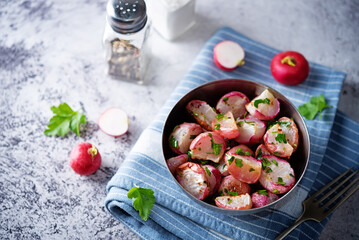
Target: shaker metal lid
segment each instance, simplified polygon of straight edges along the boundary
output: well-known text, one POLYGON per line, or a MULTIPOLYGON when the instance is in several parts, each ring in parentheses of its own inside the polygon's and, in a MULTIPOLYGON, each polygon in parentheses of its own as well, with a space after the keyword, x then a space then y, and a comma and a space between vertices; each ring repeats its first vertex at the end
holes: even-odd
POLYGON ((138 31, 142 29, 145 25, 147 21, 146 6, 144 0, 109 0, 107 6, 107 20, 113 29, 113 30, 117 32, 126 34, 127 33, 133 33, 138 31))

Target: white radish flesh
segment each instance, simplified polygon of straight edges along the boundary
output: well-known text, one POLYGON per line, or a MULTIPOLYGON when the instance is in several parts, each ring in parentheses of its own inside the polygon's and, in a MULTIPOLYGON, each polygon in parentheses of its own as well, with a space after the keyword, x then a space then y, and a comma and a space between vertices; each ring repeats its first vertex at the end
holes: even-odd
POLYGON ((239 210, 250 209, 252 206, 251 196, 248 194, 242 194, 244 195, 236 196, 221 196, 216 198, 215 201, 216 205, 221 208, 236 210, 239 210))
POLYGON ((205 102, 200 100, 192 100, 187 104, 186 108, 188 112, 192 115, 199 125, 200 125, 205 129, 209 131, 213 130, 212 129, 212 124, 213 118, 214 120, 217 115, 217 114, 212 107, 205 102))
POLYGON ((253 99, 250 103, 246 104, 246 108, 249 113, 254 117, 260 120, 270 120, 275 118, 279 112, 280 110, 280 104, 278 100, 266 89, 258 96, 253 99))
POLYGON ((205 170, 207 179, 208 179, 210 187, 210 191, 209 195, 211 195, 217 193, 219 187, 221 182, 221 174, 218 169, 211 165, 204 165, 201 167, 205 170))
POLYGON ((243 48, 237 43, 232 41, 223 41, 217 44, 214 48, 214 60, 217 66, 223 70, 230 71, 241 65, 243 65, 244 61, 243 62, 245 55, 243 48))
POLYGON ((225 113, 227 114, 220 113, 222 114, 217 115, 215 119, 213 119, 212 125, 212 129, 217 133, 225 138, 232 139, 238 137, 239 133, 239 131, 236 123, 232 113, 230 112, 225 113))
POLYGON ((188 150, 191 143, 196 136, 203 132, 203 130, 201 126, 197 124, 193 123, 183 123, 175 127, 169 138, 169 140, 170 146, 173 151, 178 154, 182 154, 187 153, 188 150))
POLYGON ((234 154, 230 154, 226 153, 225 160, 228 167, 228 172, 235 178, 243 182, 250 184, 256 183, 258 180, 261 174, 261 167, 262 165, 260 161, 250 156, 244 155, 246 156, 241 156, 234 154))
POLYGON ((246 112, 246 110, 245 105, 250 102, 249 101, 248 97, 244 94, 240 92, 236 91, 234 91, 228 93, 221 97, 216 106, 216 110, 221 113, 226 113, 230 111, 231 111, 235 119, 239 117, 243 117, 246 112))
POLYGON ((110 136, 117 137, 122 135, 126 133, 128 129, 128 118, 126 112, 125 113, 122 109, 116 108, 110 108, 103 112, 99 118, 98 121, 99 128, 105 133, 110 136))
POLYGON ((191 157, 194 159, 200 159, 214 161, 212 162, 218 163, 222 157, 224 153, 226 146, 226 144, 224 138, 218 134, 214 132, 206 132, 198 135, 192 142, 190 146, 190 149, 192 153, 191 157))
POLYGON ((249 115, 242 119, 238 119, 237 122, 239 132, 239 136, 235 139, 236 142, 241 143, 258 143, 262 138, 265 132, 266 128, 266 127, 265 123, 250 115, 249 115))

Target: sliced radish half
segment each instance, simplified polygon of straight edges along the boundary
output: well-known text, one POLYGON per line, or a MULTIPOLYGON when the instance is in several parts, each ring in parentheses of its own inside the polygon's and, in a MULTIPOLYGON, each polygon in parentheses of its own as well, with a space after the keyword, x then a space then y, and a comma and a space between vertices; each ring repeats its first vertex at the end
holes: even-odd
POLYGON ((98 120, 98 124, 100 129, 106 134, 111 136, 116 137, 120 136, 126 133, 128 129, 128 118, 126 112, 125 113, 122 109, 116 108, 110 108, 101 114, 101 115, 98 120))
POLYGON ((233 41, 229 41, 228 40, 218 43, 214 48, 214 61, 217 66, 223 70, 227 71, 231 71, 235 69, 235 68, 244 64, 244 61, 245 53, 242 47, 237 43, 233 41))

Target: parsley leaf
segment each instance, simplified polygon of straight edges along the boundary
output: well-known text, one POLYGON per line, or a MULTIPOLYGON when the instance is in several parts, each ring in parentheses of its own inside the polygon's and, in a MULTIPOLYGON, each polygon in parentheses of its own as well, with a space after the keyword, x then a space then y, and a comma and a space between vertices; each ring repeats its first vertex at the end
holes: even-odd
POLYGON ((262 148, 259 148, 258 151, 257 155, 257 159, 261 159, 262 155, 262 148))
POLYGON ((246 155, 250 155, 249 151, 243 152, 243 149, 241 148, 237 148, 235 153, 239 155, 243 155, 242 156, 246 155))
POLYGON ((329 107, 333 107, 330 105, 326 104, 325 98, 323 94, 319 95, 321 96, 317 96, 311 97, 311 98, 309 102, 302 105, 298 107, 298 110, 302 116, 303 115, 306 119, 311 120, 313 120, 319 111, 319 119, 321 119, 321 113, 323 109, 329 107))
POLYGON ((260 195, 264 195, 268 196, 267 190, 258 190, 257 194, 258 193, 260 195))
POLYGON ((172 147, 177 149, 178 147, 178 142, 173 135, 172 135, 169 140, 169 142, 172 147))
POLYGON ((241 159, 235 158, 235 165, 238 167, 243 167, 243 160, 241 159))
POLYGON ((286 183, 282 181, 284 180, 280 177, 278 177, 278 179, 277 184, 284 185, 286 185, 286 183))
POLYGON ((237 192, 233 192, 229 190, 226 188, 224 188, 224 192, 230 195, 231 196, 238 196, 238 193, 237 192))
POLYGON ((280 143, 287 143, 286 136, 284 133, 278 133, 276 137, 275 136, 275 140, 279 142, 280 143))
POLYGON ((216 115, 216 119, 219 121, 221 121, 224 117, 224 113, 219 113, 221 114, 216 115))
POLYGON ((233 161, 235 158, 234 156, 228 155, 226 156, 230 158, 226 161, 228 161, 228 165, 231 165, 233 161))
POLYGON ((221 153, 222 148, 222 144, 219 144, 215 143, 213 137, 211 133, 208 133, 209 137, 210 135, 211 141, 211 147, 214 151, 214 155, 219 155, 220 151, 221 153))
POLYGON ((214 129, 218 130, 219 128, 220 130, 221 125, 218 123, 214 125, 214 129))
POLYGON ((254 168, 250 168, 249 171, 250 172, 255 171, 255 169, 254 168))
POLYGON ((262 103, 265 104, 270 104, 270 100, 267 98, 263 99, 256 99, 254 102, 254 107, 257 108, 258 108, 258 105, 262 103))
POLYGON ((65 135, 69 132, 69 130, 73 131, 76 135, 80 136, 79 128, 80 124, 85 124, 86 122, 86 116, 78 111, 73 111, 69 106, 67 103, 61 103, 58 107, 52 106, 51 108, 52 112, 56 115, 51 118, 47 127, 44 132, 46 136, 61 136, 61 137, 65 135))
POLYGON ((208 176, 211 176, 211 171, 207 168, 209 167, 204 167, 205 170, 208 176))
POLYGON ((130 199, 135 198, 134 202, 133 200, 133 205, 136 210, 140 212, 139 213, 141 217, 146 222, 148 218, 154 203, 155 203, 154 191, 152 189, 142 188, 136 185, 133 188, 128 191, 127 196, 130 199))

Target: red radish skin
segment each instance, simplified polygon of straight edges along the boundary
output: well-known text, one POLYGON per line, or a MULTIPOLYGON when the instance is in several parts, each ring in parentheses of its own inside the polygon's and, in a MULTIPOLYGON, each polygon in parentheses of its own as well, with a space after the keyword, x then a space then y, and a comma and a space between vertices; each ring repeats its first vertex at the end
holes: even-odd
POLYGON ((238 196, 244 194, 249 194, 251 190, 250 185, 246 183, 240 181, 235 178, 231 175, 228 176, 222 179, 222 182, 220 183, 219 190, 218 190, 220 194, 222 194, 225 196, 232 196, 235 192, 238 196))
POLYGON ((250 144, 257 143, 262 140, 264 133, 265 135, 266 128, 266 124, 260 120, 250 115, 249 115, 242 119, 237 119, 237 123, 239 132, 239 136, 234 140, 239 143, 250 144))
POLYGON ((219 43, 214 47, 214 61, 217 66, 221 69, 225 71, 232 71, 239 66, 243 65, 244 61, 245 53, 243 49, 238 43, 231 41, 226 40, 219 43))
POLYGON ((218 169, 211 165, 204 165, 201 167, 205 170, 207 179, 208 179, 210 187, 210 191, 209 195, 213 195, 215 192, 216 194, 221 183, 221 174, 218 169))
POLYGON ((245 155, 254 156, 253 153, 253 151, 247 146, 243 144, 239 144, 241 145, 238 145, 232 148, 226 152, 226 154, 235 155, 236 155, 240 156, 241 154, 236 153, 239 152, 243 152, 245 155), (247 153, 248 151, 248 155, 247 153))
POLYGON ((174 157, 171 158, 166 161, 168 167, 171 173, 174 174, 178 166, 182 165, 182 164, 187 162, 187 159, 188 155, 186 154, 181 154, 181 155, 174 157))
POLYGON ((288 191, 294 186, 295 182, 295 178, 294 171, 288 162, 282 159, 275 156, 267 156, 262 158, 263 167, 262 172, 260 176, 259 181, 264 188, 271 192, 275 194, 282 194, 288 191), (283 184, 279 184, 279 178, 281 178, 283 184), (269 164, 263 164, 263 163, 267 162, 269 164))
POLYGON ((228 152, 225 156, 225 161, 228 167, 228 172, 235 178, 243 182, 250 184, 256 183, 258 180, 261 174, 261 167, 262 165, 260 161, 250 156, 240 156, 233 154, 228 154, 228 152))
POLYGON ((267 148, 266 148, 264 144, 260 144, 257 148, 255 152, 255 156, 258 160, 259 159, 263 156, 273 155, 272 154, 267 148))
POLYGON ((287 52, 282 52, 273 57, 272 61, 270 66, 271 72, 276 81, 282 84, 287 85, 296 85, 301 83, 305 81, 309 74, 309 64, 305 57, 301 54, 297 52, 293 51, 285 51, 287 52))
POLYGON ((221 208, 229 209, 234 210, 243 210, 252 208, 252 203, 251 196, 248 194, 242 194, 244 195, 236 196, 221 196, 216 198, 215 201, 216 205, 221 208))
POLYGON ((190 149, 192 153, 191 157, 194 159, 200 159, 214 161, 212 162, 218 163, 222 157, 224 153, 226 147, 226 143, 223 137, 218 134, 214 132, 205 132, 200 134, 191 142, 190 149), (215 144, 217 145, 219 150, 218 154, 215 154, 214 150, 216 150, 211 146, 215 144))
POLYGON ((271 203, 279 199, 279 198, 277 195, 270 192, 267 192, 268 196, 266 195, 260 194, 257 192, 256 192, 252 194, 251 197, 253 205, 253 208, 257 208, 262 207, 271 203))
POLYGON ((73 170, 77 173, 81 175, 89 175, 93 173, 100 167, 101 163, 101 156, 98 150, 95 146, 90 143, 86 142, 79 144, 75 146, 71 152, 70 157, 70 165, 73 170))
POLYGON ((173 151, 178 154, 186 154, 189 149, 189 147, 194 138, 198 135, 203 132, 203 130, 201 126, 197 124, 193 123, 182 123, 174 128, 173 132, 170 135, 169 140, 170 146, 173 151))
POLYGON ((275 118, 276 117, 280 110, 280 103, 278 99, 276 99, 266 88, 260 95, 256 97, 249 103, 245 106, 250 115, 260 120, 270 120, 275 118), (258 100, 263 100, 265 99, 269 99, 269 104, 263 103, 259 103, 257 107, 255 105, 255 101, 258 100))
POLYGON ((198 199, 201 200, 205 199, 209 194, 210 192, 210 185, 206 176, 205 170, 198 164, 190 162, 188 162, 179 166, 176 170, 176 178, 180 185, 185 189, 192 195, 198 199))
POLYGON ((233 91, 228 93, 221 97, 216 106, 216 110, 221 113, 226 113, 230 111, 231 111, 235 119, 239 117, 243 117, 246 112, 245 105, 250 102, 249 101, 248 97, 244 94, 240 92, 236 91, 233 91))
POLYGON ((119 108, 110 108, 106 110, 106 111, 102 113, 98 120, 98 125, 101 130, 106 134, 113 137, 118 137, 124 135, 128 130, 128 118, 126 112, 119 108))
POLYGON ((206 102, 199 100, 192 100, 187 104, 186 109, 194 118, 198 124, 208 131, 212 131, 212 127, 211 127, 213 119, 217 116, 217 114, 210 105, 209 106, 206 102))
POLYGON ((238 137, 239 133, 239 131, 234 117, 232 113, 231 112, 227 112, 227 113, 222 116, 223 115, 217 115, 217 116, 212 122, 212 129, 214 129, 214 132, 218 133, 220 135, 225 138, 232 139, 238 137))

